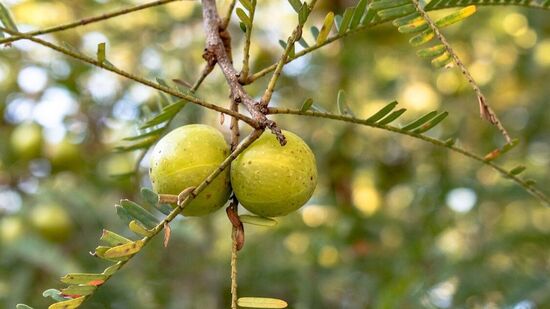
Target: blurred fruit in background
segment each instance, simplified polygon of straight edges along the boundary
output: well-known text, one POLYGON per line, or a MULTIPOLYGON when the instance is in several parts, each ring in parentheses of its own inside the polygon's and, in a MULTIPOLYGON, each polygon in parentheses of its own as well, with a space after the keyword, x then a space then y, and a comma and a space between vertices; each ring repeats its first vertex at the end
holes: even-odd
POLYGON ((10 137, 10 143, 13 154, 17 160, 21 160, 25 161, 39 157, 41 155, 43 143, 42 128, 40 125, 32 122, 25 122, 16 126, 10 137))
POLYGON ((54 242, 63 242, 69 238, 73 229, 73 224, 71 219, 65 209, 56 203, 50 202, 45 203, 39 203, 32 208, 29 215, 29 219, 32 225, 44 238, 54 242))

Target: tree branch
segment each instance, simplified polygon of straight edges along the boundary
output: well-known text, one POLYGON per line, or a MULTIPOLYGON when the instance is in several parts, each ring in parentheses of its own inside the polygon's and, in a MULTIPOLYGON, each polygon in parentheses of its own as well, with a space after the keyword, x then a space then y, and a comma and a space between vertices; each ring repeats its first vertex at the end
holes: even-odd
POLYGON ((461 60, 446 39, 442 34, 431 18, 421 6, 418 0, 411 0, 417 11, 427 23, 430 28, 435 34, 438 40, 444 45, 446 50, 450 55, 455 63, 469 83, 477 95, 480 113, 480 117, 488 121, 499 129, 505 138, 507 143, 511 144, 512 140, 509 134, 497 116, 488 104, 486 99, 480 88, 475 80, 461 60))
POLYGON ((409 136, 419 139, 437 146, 446 148, 491 167, 505 177, 512 180, 537 199, 542 203, 550 207, 550 198, 528 181, 522 179, 517 175, 491 162, 486 160, 482 157, 464 149, 430 137, 410 131, 403 130, 394 126, 377 124, 366 121, 366 120, 346 115, 339 115, 326 112, 309 111, 303 111, 294 109, 278 108, 269 108, 269 114, 287 114, 307 116, 321 118, 336 120, 351 123, 363 125, 409 136))
POLYGON ((239 81, 239 75, 234 67, 225 47, 220 35, 221 21, 217 11, 215 0, 202 0, 203 22, 206 35, 206 43, 205 54, 208 61, 215 61, 222 71, 230 88, 231 94, 231 99, 235 102, 243 104, 256 122, 259 128, 270 128, 272 132, 276 135, 281 145, 286 144, 286 140, 274 121, 268 119, 265 114, 261 109, 259 102, 255 101, 245 90, 239 81))
MULTIPOLYGON (((50 33, 62 31, 109 19, 141 10, 157 6, 163 5, 168 3, 183 0, 162 0, 158 1, 155 1, 136 6, 115 11, 92 17, 86 18, 69 23, 57 26, 30 32, 24 34, 34 36, 50 33)), ((13 36, 6 38, 0 40, 0 44, 4 44, 9 43, 27 38, 25 36, 17 35, 13 35, 13 36)))
POLYGON ((259 128, 258 121, 234 111, 202 100, 192 95, 181 92, 173 88, 167 87, 135 75, 117 68, 104 62, 100 62, 88 56, 67 49, 30 35, 17 32, 4 28, 0 27, 0 30, 10 34, 17 35, 34 42, 54 50, 71 57, 93 65, 99 67, 155 89, 177 97, 212 110, 233 116, 255 128, 259 128))

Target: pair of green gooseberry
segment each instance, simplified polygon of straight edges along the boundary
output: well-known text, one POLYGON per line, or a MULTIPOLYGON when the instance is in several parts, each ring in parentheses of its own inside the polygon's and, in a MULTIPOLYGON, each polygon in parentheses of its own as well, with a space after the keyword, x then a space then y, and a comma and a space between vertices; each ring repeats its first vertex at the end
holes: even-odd
MULTIPOLYGON (((252 213, 266 217, 284 216, 300 208, 311 198, 317 182, 317 172, 314 154, 305 142, 294 133, 282 130, 288 142, 285 146, 281 146, 273 134, 265 132, 233 161, 230 169, 225 170, 182 211, 184 216, 199 216, 211 213, 223 206, 229 198, 232 189, 241 204, 252 213)), ((204 179, 219 167, 229 154, 230 150, 221 132, 210 126, 199 124, 193 124, 180 127, 172 131, 161 139, 153 149, 151 160, 150 176, 153 188, 158 194, 177 194, 186 188, 199 185, 204 179)))

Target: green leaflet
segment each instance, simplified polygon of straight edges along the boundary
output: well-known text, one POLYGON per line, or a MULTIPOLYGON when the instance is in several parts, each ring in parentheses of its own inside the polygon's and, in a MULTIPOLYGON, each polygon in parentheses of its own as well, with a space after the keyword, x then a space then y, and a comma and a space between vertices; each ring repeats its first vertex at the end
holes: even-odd
POLYGON ((423 133, 428 131, 437 125, 442 121, 448 116, 448 112, 443 112, 433 118, 428 122, 424 124, 415 130, 413 132, 418 134, 423 133))
POLYGON ((151 206, 156 206, 159 200, 159 196, 155 192, 148 188, 144 187, 142 187, 140 191, 140 193, 143 199, 151 206))
POLYGON ((241 222, 254 225, 263 226, 267 226, 269 227, 277 225, 277 221, 271 218, 249 215, 240 215, 239 218, 241 222))
POLYGON ((511 170, 510 169, 510 174, 515 175, 517 175, 523 172, 526 168, 526 167, 521 165, 516 167, 511 170))
POLYGON ((339 35, 343 35, 348 29, 352 19, 352 17, 354 13, 354 8, 346 8, 346 9, 344 12, 341 23, 339 25, 339 30, 338 28, 339 35))
POLYGON ((106 58, 106 46, 105 42, 104 42, 97 44, 97 59, 100 64, 102 64, 105 62, 106 58))
POLYGON ((304 112, 308 110, 309 110, 313 103, 313 99, 311 98, 307 98, 303 103, 300 109, 300 111, 304 112))
POLYGON ((9 11, 4 5, 1 1, 0 4, 0 21, 4 26, 6 29, 18 32, 19 31, 9 11))
POLYGON ((163 214, 167 216, 172 212, 173 208, 168 204, 158 204, 156 208, 159 211, 163 214))
POLYGON ((288 0, 288 1, 291 5, 294 10, 298 13, 302 7, 302 2, 299 0, 288 0))
POLYGON ((300 37, 300 40, 299 38, 298 42, 303 48, 309 48, 309 44, 307 43, 303 37, 300 37))
POLYGON ((369 9, 375 10, 379 10, 383 9, 396 7, 401 6, 408 4, 412 3, 411 2, 410 0, 379 0, 381 1, 376 1, 372 2, 369 6, 369 9))
POLYGON ((425 115, 410 123, 402 128, 402 130, 407 131, 414 129, 422 125, 427 122, 433 118, 437 115, 437 111, 432 111, 425 115))
POLYGON ((140 126, 140 129, 146 129, 157 125, 167 121, 171 119, 185 106, 187 102, 183 100, 178 101, 162 108, 160 113, 153 118, 148 120, 144 124, 140 126))
POLYGON ((456 139, 454 138, 448 138, 448 139, 444 141, 444 144, 447 146, 452 146, 456 143, 456 139))
POLYGON ((252 24, 250 17, 245 13, 243 9, 237 7, 236 12, 237 15, 241 21, 246 27, 248 29, 250 29, 252 24))
POLYGON ((360 0, 355 9, 354 12, 352 19, 350 23, 350 29, 354 29, 359 25, 364 14, 366 10, 367 4, 367 0, 360 0))
POLYGON ((76 295, 80 296, 89 295, 93 293, 97 288, 97 286, 89 285, 71 285, 66 288, 62 289, 61 292, 64 295, 76 295))
POLYGON ((244 6, 242 7, 246 8, 249 12, 253 10, 254 8, 253 4, 248 0, 239 0, 239 2, 244 6))
POLYGON ((56 289, 46 289, 42 294, 43 297, 49 297, 59 302, 60 301, 64 301, 67 299, 62 296, 60 291, 56 289))
POLYGON ((381 10, 377 12, 378 16, 382 18, 383 19, 393 19, 411 14, 412 13, 416 12, 416 10, 413 4, 409 4, 401 6, 398 7, 381 10))
POLYGON ((301 7, 298 13, 298 16, 299 24, 303 26, 305 23, 309 15, 310 11, 310 10, 307 4, 305 2, 301 7))
POLYGON ((320 32, 318 28, 316 26, 312 26, 310 29, 312 35, 315 40, 317 40, 318 37, 320 32))
POLYGON ((121 206, 119 205, 115 205, 115 209, 117 214, 122 221, 126 224, 128 224, 133 220, 128 211, 121 206))
POLYGON ((101 240, 111 246, 115 246, 131 242, 131 240, 126 238, 111 231, 104 229, 100 238, 100 240, 101 240))
POLYGON ((382 118, 388 114, 396 107, 398 103, 397 101, 394 101, 388 104, 366 120, 367 123, 374 123, 382 118))
POLYGON ((515 138, 511 140, 511 142, 504 145, 501 149, 501 153, 503 154, 507 152, 516 147, 519 143, 519 139, 515 138))
POLYGON ((354 116, 354 114, 349 106, 347 105, 345 97, 345 93, 343 90, 339 90, 337 97, 337 102, 338 110, 341 115, 347 115, 354 116))
POLYGON ((120 268, 122 264, 121 263, 117 263, 115 264, 110 266, 106 268, 103 272, 104 275, 110 276, 120 269, 120 268))
POLYGON ((120 200, 120 205, 125 209, 132 218, 137 220, 142 223, 145 228, 150 229, 154 228, 159 222, 159 221, 155 216, 135 202, 126 199, 120 200))
POLYGON ((404 108, 397 110, 388 115, 388 116, 377 122, 377 124, 382 125, 386 125, 392 122, 401 116, 407 110, 404 108))
POLYGON ((420 57, 425 58, 431 58, 436 57, 440 55, 446 51, 446 47, 442 44, 437 44, 437 45, 430 47, 421 49, 417 51, 417 55, 420 57))

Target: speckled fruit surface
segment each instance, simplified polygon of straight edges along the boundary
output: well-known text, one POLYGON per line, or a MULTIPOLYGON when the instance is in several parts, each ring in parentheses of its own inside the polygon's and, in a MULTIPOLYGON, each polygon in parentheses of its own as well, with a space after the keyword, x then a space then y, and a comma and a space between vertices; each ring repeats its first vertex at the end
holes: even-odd
POLYGON ((283 216, 298 209, 306 203, 312 195, 317 183, 317 172, 314 154, 305 142, 298 136, 291 132, 283 130, 288 143, 284 146, 280 146, 275 136, 269 132, 264 132, 261 137, 250 146, 233 161, 231 169, 231 181, 234 193, 245 208, 255 214, 267 217, 283 216))
MULTIPOLYGON (((229 148, 221 132, 211 126, 199 124, 180 126, 159 140, 151 155, 150 177, 154 191, 160 194, 172 194, 176 195, 186 188, 198 185, 222 163, 229 153, 229 148)), ((183 216, 201 216, 213 212, 223 206, 228 199, 230 191, 229 178, 229 170, 224 171, 183 210, 183 216)))

